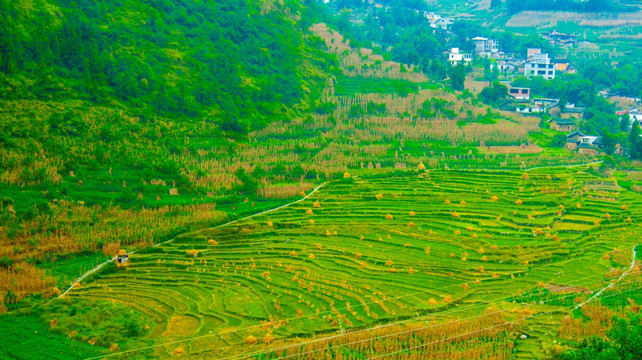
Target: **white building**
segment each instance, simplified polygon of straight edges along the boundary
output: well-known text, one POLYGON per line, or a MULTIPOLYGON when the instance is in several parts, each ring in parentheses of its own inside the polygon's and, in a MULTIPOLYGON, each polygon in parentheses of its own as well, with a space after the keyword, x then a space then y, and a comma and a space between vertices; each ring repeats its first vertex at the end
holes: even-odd
POLYGON ((530 56, 524 66, 524 75, 528 77, 537 76, 541 76, 548 80, 556 78, 555 77, 556 66, 553 62, 552 64, 548 54, 535 53, 530 56))
POLYGON ((484 57, 490 57, 498 53, 499 53, 499 43, 495 40, 482 37, 474 37, 472 41, 475 47, 474 52, 477 56, 484 57))
POLYGON ((466 64, 472 61, 472 54, 460 52, 460 48, 452 48, 448 55, 448 61, 454 66, 458 64, 462 63, 466 64))

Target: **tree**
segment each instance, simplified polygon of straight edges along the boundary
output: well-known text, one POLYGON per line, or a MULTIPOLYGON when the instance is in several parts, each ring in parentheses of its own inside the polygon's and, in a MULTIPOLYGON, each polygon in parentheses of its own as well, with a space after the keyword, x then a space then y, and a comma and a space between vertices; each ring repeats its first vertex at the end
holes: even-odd
POLYGON ((501 100, 505 99, 508 93, 508 90, 506 86, 498 83, 492 83, 491 87, 487 87, 483 89, 479 95, 479 97, 485 104, 495 105, 500 104, 501 100))
POLYGON ((629 114, 623 114, 620 120, 619 127, 621 132, 627 132, 630 130, 631 124, 630 118, 629 114))
POLYGON ((640 137, 641 131, 638 123, 634 122, 632 126, 628 137, 629 143, 629 155, 631 159, 642 159, 642 141, 640 137))
POLYGON ((496 9, 500 7, 501 7, 502 1, 500 0, 491 0, 490 7, 492 9, 496 9))
POLYGON ((465 87, 466 68, 463 64, 459 64, 451 68, 450 72, 451 86, 456 90, 462 91, 465 87))

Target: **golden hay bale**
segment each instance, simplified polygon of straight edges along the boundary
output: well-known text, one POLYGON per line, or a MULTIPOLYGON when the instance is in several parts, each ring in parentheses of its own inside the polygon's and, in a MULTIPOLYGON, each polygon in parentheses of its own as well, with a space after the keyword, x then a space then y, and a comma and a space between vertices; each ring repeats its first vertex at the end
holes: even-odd
POLYGON ((450 258, 454 258, 456 255, 455 254, 451 252, 449 256, 450 258))
POLYGON ((364 240, 365 237, 362 235, 360 235, 360 240, 364 240))
POLYGON ((264 337, 262 341, 265 344, 270 344, 274 342, 274 338, 268 331, 264 337))
POLYGON ((391 266, 393 265, 393 261, 390 259, 389 259, 385 262, 385 266, 391 266))
POLYGON ((431 298, 430 300, 429 298, 428 305, 433 306, 434 306, 438 305, 437 301, 433 298, 431 298))
POLYGON ((119 351, 119 349, 120 349, 118 344, 116 343, 112 343, 114 344, 111 344, 110 348, 110 352, 114 353, 119 351))
POLYGON ((605 214, 605 218, 608 220, 612 219, 611 218, 611 216, 608 212, 605 214))
POLYGON ((273 227, 273 222, 272 221, 268 221, 267 224, 268 227, 273 227))
POLYGON ((169 193, 171 196, 175 196, 179 195, 178 189, 177 188, 173 188, 169 190, 169 193))
POLYGON ((316 249, 321 250, 322 250, 323 246, 320 244, 316 244, 315 247, 316 249))
POLYGON ((460 218, 460 214, 456 211, 450 214, 454 217, 459 218, 460 218))
POLYGON ((463 283, 465 284, 462 284, 462 288, 466 290, 470 289, 470 287, 467 283, 463 283))
POLYGON ((414 227, 417 225, 413 222, 410 222, 406 225, 409 227, 414 227))
POLYGON ((391 214, 387 214, 385 217, 386 220, 393 220, 393 216, 391 214))
POLYGON ((257 344, 257 340, 253 335, 249 335, 245 340, 246 345, 253 345, 257 344))
POLYGON ((463 261, 467 261, 467 256, 463 256, 461 260, 463 261))
POLYGON ((192 249, 187 251, 187 254, 194 257, 197 257, 199 253, 199 251, 195 249, 192 249))
POLYGON ((443 298, 442 302, 446 304, 449 304, 453 302, 453 300, 451 296, 449 295, 447 295, 443 298))
POLYGON ((410 211, 409 214, 409 216, 415 216, 416 214, 416 212, 414 211, 410 211))
POLYGON ((578 208, 576 209, 581 209, 582 208, 582 204, 581 203, 577 203, 576 207, 578 208))
POLYGON ((523 173, 521 177, 523 181, 524 180, 529 180, 529 176, 528 173, 523 173))
POLYGON ((156 198, 157 201, 160 201, 161 199, 160 195, 157 195, 156 198))
POLYGON ((523 262, 524 267, 525 266, 528 266, 529 265, 529 261, 527 260, 523 262))
POLYGON ((207 243, 209 244, 207 245, 213 245, 211 246, 218 245, 218 242, 216 240, 212 239, 208 239, 207 243))
POLYGON ((631 223, 632 223, 632 221, 631 217, 629 217, 624 221, 631 223))
POLYGON ((539 281, 537 285, 538 287, 542 288, 546 286, 546 285, 543 281, 539 281))
POLYGON ((547 180, 552 180, 552 179, 551 175, 547 175, 547 180))
POLYGON ((313 205, 314 208, 321 208, 321 205, 319 201, 318 200, 314 202, 313 205))
POLYGON ((611 258, 609 254, 607 254, 609 253, 605 254, 602 256, 602 260, 611 260, 611 258))
POLYGON ((416 270, 414 268, 410 267, 408 271, 410 275, 411 274, 415 274, 416 272, 416 270))
POLYGON ((600 226, 600 221, 599 220, 595 220, 594 222, 594 226, 600 226))
POLYGON ((520 199, 519 198, 516 202, 515 200, 515 204, 518 205, 522 205, 523 203, 524 202, 520 199))
POLYGON ((393 267, 391 267, 390 270, 391 273, 395 273, 398 271, 393 267))
POLYGON ((379 236, 377 240, 380 242, 382 242, 383 241, 381 236, 379 236))
POLYGON ((535 218, 530 214, 529 213, 527 217, 529 220, 533 220, 535 218))
POLYGON ((536 228, 534 232, 536 236, 537 235, 542 235, 544 234, 543 229, 539 228, 536 228))
POLYGON ((495 195, 491 197, 491 201, 495 202, 499 200, 498 196, 495 195))
POLYGON ((419 163, 418 167, 418 171, 419 170, 421 171, 426 169, 425 165, 423 163, 419 163))
POLYGON ((465 200, 461 200, 460 204, 461 206, 465 206, 466 205, 466 201, 465 200))
POLYGON ((299 255, 295 252, 297 251, 292 250, 294 251, 292 251, 288 254, 293 257, 295 257, 299 255))
POLYGON ((448 205, 452 203, 451 202, 449 199, 446 199, 444 203, 444 204, 448 205))
POLYGON ((471 232, 475 230, 472 226, 469 226, 465 229, 470 232, 471 232))
POLYGON ((363 255, 359 252, 355 254, 356 259, 360 259, 362 256, 363 255))
POLYGON ((461 233, 462 232, 458 229, 454 231, 455 236, 456 235, 460 235, 461 233))
POLYGON ((496 279, 499 278, 499 274, 496 272, 492 274, 492 278, 496 279))
POLYGON ((409 243, 408 243, 404 244, 405 249, 406 248, 408 248, 412 245, 409 243))
POLYGON ((176 356, 180 356, 184 354, 185 352, 183 348, 181 347, 177 347, 173 352, 174 355, 176 356))
POLYGON ((313 215, 314 213, 312 209, 307 209, 306 212, 307 215, 313 215))
POLYGON ((345 178, 349 178, 352 176, 347 172, 348 171, 344 172, 343 177, 345 178))
POLYGON ((311 253, 310 253, 308 257, 310 259, 315 259, 315 255, 311 253))
POLYGON ((627 210, 627 208, 628 208, 626 204, 624 204, 619 208, 622 210, 627 210))
POLYGON ((391 235, 389 234, 387 234, 386 237, 386 239, 391 239, 391 235))
POLYGON ((309 219, 308 223, 309 221, 309 224, 315 224, 314 220, 313 219, 309 219))
POLYGON ((483 273, 485 272, 483 266, 479 266, 477 269, 478 272, 483 273))
POLYGON ((483 246, 479 248, 477 252, 479 254, 484 254, 485 252, 485 248, 484 250, 483 246))
POLYGON ((97 340, 96 338, 93 338, 89 340, 88 343, 93 346, 94 345, 96 344, 97 340))
POLYGON ((361 270, 362 269, 366 267, 366 263, 364 262, 363 261, 360 265, 361 270))
POLYGON ((336 230, 332 233, 333 236, 337 236, 337 234, 338 234, 336 230))
POLYGON ((379 194, 375 195, 375 197, 378 201, 379 200, 383 199, 383 195, 382 194, 379 194))
POLYGON ((55 318, 53 319, 49 322, 49 324, 50 328, 54 328, 58 326, 59 324, 58 320, 55 318))
POLYGON ((430 246, 428 246, 427 248, 426 246, 425 252, 426 254, 430 254, 431 250, 430 246))
POLYGON ((485 255, 480 259, 483 261, 487 261, 488 259, 486 255, 485 255))

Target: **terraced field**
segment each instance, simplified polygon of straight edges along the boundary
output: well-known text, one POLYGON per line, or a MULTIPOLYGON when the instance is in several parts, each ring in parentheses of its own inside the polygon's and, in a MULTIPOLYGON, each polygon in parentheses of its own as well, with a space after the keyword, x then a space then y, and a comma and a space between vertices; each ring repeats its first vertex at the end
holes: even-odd
MULTIPOLYGON (((568 313, 574 299, 567 294, 602 288, 611 268, 628 267, 641 220, 642 196, 619 189, 615 181, 598 178, 576 169, 538 169, 527 173, 441 170, 364 174, 328 184, 306 200, 280 210, 222 227, 184 235, 169 243, 132 256, 128 266, 111 265, 88 282, 66 294, 66 301, 101 299, 127 305, 143 314, 147 323, 150 348, 122 355, 128 358, 182 354, 207 357, 237 356, 262 350, 278 339, 305 337, 386 323, 392 320, 465 318, 483 312, 490 305, 505 308, 510 304, 531 301, 530 295, 565 293, 565 300, 539 306, 560 315, 568 313)), ((532 350, 527 344, 518 349, 518 356, 528 357, 532 350)), ((540 326, 542 337, 546 337, 546 326, 540 326)))

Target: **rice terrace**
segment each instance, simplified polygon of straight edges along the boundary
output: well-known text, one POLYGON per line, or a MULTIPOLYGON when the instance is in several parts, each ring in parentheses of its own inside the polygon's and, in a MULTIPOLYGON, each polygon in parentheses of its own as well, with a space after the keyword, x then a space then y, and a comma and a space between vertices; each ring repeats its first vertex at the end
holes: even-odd
MULTIPOLYGON (((541 341, 553 341, 559 323, 581 302, 619 277, 631 264, 633 247, 639 242, 641 196, 620 188, 615 181, 607 181, 585 173, 587 167, 538 169, 529 172, 429 170, 421 166, 415 171, 361 172, 327 184, 306 199, 287 207, 221 227, 182 235, 167 243, 132 255, 125 267, 113 263, 64 295, 64 302, 91 304, 107 301, 126 306, 142 318, 150 346, 114 354, 107 358, 161 357, 182 354, 197 358, 368 358, 376 354, 384 358, 442 358, 448 354, 480 351, 480 358, 531 357, 541 341), (515 335, 529 334, 513 349, 515 335)), ((605 301, 624 302, 639 296, 639 267, 602 295, 605 301)), ((64 319, 58 318, 59 326, 64 326, 64 319)))

